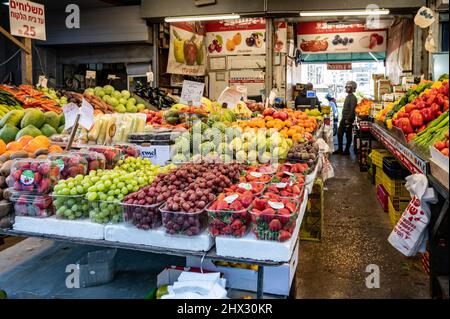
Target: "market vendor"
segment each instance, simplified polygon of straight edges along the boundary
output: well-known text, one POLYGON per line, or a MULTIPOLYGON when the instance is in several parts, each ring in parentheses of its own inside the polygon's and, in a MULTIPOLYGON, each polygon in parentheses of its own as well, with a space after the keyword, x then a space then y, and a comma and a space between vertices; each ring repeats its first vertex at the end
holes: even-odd
POLYGON ((357 86, 356 82, 352 81, 347 81, 345 88, 347 96, 344 102, 342 117, 338 129, 338 149, 333 154, 349 155, 350 148, 352 141, 352 126, 355 119, 355 110, 357 103, 357 99, 354 93, 356 90, 357 86), (343 141, 344 133, 346 136, 346 146, 343 152, 343 141))
POLYGON ((308 91, 313 91, 313 84, 311 83, 307 83, 304 88, 295 99, 295 107, 299 109, 299 106, 307 106, 311 108, 315 108, 316 106, 321 112, 321 106, 319 101, 317 97, 310 98, 306 96, 308 91))

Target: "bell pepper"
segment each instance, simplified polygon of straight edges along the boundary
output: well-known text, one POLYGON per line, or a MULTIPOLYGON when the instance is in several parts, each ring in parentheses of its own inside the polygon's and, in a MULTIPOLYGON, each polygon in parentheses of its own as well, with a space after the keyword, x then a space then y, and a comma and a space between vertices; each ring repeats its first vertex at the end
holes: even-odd
POLYGON ((418 108, 417 105, 410 103, 405 106, 405 111, 406 113, 410 113, 414 110, 418 108))
POLYGON ((435 119, 437 112, 435 113, 433 112, 431 107, 430 107, 419 110, 423 118, 421 119, 426 122, 429 122, 435 119))
POLYGON ((443 106, 443 110, 444 112, 448 110, 449 108, 449 101, 450 100, 446 99, 445 98, 443 106))
MULTIPOLYGON (((421 113, 421 111, 416 110, 410 113, 409 120, 410 122, 413 127, 419 127, 423 125, 424 123, 424 118, 421 113)), ((425 108, 424 110, 426 110, 425 108)))
POLYGON ((421 110, 422 109, 427 107, 426 101, 425 103, 423 100, 421 100, 416 103, 417 109, 421 110))
POLYGON ((408 134, 413 133, 413 129, 411 125, 410 120, 407 118, 402 118, 397 121, 397 127, 398 127, 402 130, 404 134, 408 134))
POLYGON ((441 104, 437 103, 433 103, 431 106, 431 111, 432 109, 433 114, 437 114, 437 112, 441 111, 441 105, 443 105, 443 103, 441 104))

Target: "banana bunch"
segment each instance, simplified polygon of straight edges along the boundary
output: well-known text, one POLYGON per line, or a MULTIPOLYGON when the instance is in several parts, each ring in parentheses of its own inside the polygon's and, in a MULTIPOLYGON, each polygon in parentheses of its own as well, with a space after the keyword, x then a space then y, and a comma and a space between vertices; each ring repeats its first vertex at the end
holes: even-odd
POLYGON ((250 110, 244 102, 239 102, 233 110, 236 116, 241 117, 249 118, 251 117, 253 112, 250 110))
POLYGON ((18 105, 14 105, 0 104, 0 120, 4 116, 9 112, 13 110, 23 110, 23 108, 22 107, 18 105))

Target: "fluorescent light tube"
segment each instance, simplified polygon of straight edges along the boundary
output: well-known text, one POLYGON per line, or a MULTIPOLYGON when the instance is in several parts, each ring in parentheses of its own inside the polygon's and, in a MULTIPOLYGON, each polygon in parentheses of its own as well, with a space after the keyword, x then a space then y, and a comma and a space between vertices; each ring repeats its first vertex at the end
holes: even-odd
POLYGON ((330 10, 324 11, 302 11, 298 14, 303 17, 329 16, 357 16, 380 15, 385 15, 389 14, 390 11, 387 9, 370 9, 368 10, 348 10, 328 11, 330 10))
POLYGON ((165 22, 181 22, 200 21, 221 20, 239 19, 241 15, 237 14, 225 14, 221 15, 212 15, 192 16, 168 17, 165 18, 165 22))

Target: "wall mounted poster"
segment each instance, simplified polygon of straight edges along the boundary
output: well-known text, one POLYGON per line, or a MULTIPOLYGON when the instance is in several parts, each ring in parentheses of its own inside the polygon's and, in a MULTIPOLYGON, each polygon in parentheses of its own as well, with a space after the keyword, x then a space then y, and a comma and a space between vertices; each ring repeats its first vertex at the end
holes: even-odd
POLYGON ((266 20, 263 18, 244 18, 246 19, 227 20, 223 20, 215 22, 206 23, 206 44, 208 52, 210 56, 230 55, 255 54, 265 54, 266 52, 265 32, 266 28, 266 20))
POLYGON ((329 24, 325 22, 303 22, 297 24, 297 40, 300 50, 304 53, 312 54, 317 53, 347 53, 370 52, 386 52, 387 34, 386 30, 369 30, 365 28, 364 24, 329 24))
POLYGON ((167 69, 167 73, 176 74, 197 76, 201 76, 205 75, 205 58, 206 52, 204 42, 205 29, 204 24, 197 22, 188 23, 181 22, 183 23, 172 23, 170 26, 170 40, 168 64, 167 69))

